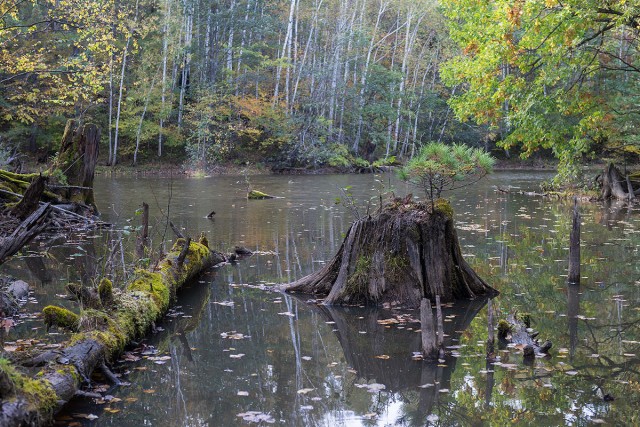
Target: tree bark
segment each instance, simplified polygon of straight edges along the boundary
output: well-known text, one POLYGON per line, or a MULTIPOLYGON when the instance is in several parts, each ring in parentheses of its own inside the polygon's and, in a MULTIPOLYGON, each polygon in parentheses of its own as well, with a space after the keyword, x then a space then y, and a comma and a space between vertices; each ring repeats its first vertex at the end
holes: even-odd
POLYGON ((84 203, 95 208, 95 203, 93 191, 93 184, 98 155, 100 136, 100 129, 94 124, 86 124, 81 127, 76 127, 75 120, 69 120, 66 125, 56 165, 65 175, 70 186, 74 187, 84 187, 83 189, 75 188, 70 188, 65 198, 74 201, 84 203))
POLYGON ((410 308, 418 308, 423 298, 434 300, 437 294, 445 302, 484 295, 493 295, 498 293, 482 280, 463 259, 453 221, 451 207, 446 203, 437 203, 435 211, 423 204, 416 204, 396 199, 379 213, 356 221, 351 227, 337 254, 323 269, 285 286, 285 291, 313 294, 324 296, 324 304, 397 304, 410 308))
POLYGON ((46 185, 48 178, 41 175, 34 179, 25 192, 23 197, 18 204, 11 209, 11 214, 20 219, 23 220, 33 213, 38 207, 46 185))
POLYGON ((4 238, 0 238, 0 265, 8 258, 19 251, 20 249, 31 241, 35 237, 47 226, 49 214, 52 207, 48 204, 44 204, 34 212, 20 224, 10 236, 4 238))
POLYGON ((626 184, 626 179, 622 175, 616 166, 611 162, 606 168, 602 176, 602 190, 601 194, 603 199, 613 198, 623 200, 628 200, 630 196, 625 189, 626 184), (622 186, 624 182, 625 186, 622 186))
MULTIPOLYGON (((2 396, 0 412, 0 425, 7 426, 34 425, 44 425, 51 421, 53 415, 80 390, 83 381, 87 380, 95 369, 101 367, 104 362, 114 360, 129 342, 146 333, 154 322, 165 314, 170 304, 170 297, 183 285, 206 268, 224 260, 223 254, 212 251, 201 243, 192 242, 182 266, 175 263, 185 244, 185 240, 179 239, 171 251, 159 264, 155 272, 139 270, 135 278, 126 286, 126 291, 112 293, 113 301, 108 310, 86 310, 78 317, 79 331, 60 349, 39 360, 47 365, 32 379, 18 372, 15 368, 2 369, 17 385, 27 381, 31 384, 28 391, 18 387, 2 396)), ((64 309, 48 306, 44 313, 66 313, 64 309)), ((57 324, 63 323, 59 315, 57 324)), ((56 324, 56 316, 50 318, 56 324)))

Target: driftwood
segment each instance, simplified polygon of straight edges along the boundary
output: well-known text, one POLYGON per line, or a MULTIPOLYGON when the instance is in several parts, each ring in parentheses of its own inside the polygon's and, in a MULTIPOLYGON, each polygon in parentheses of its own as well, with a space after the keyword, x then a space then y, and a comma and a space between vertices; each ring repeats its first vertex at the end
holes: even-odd
POLYGON ((337 254, 320 270, 284 287, 285 291, 326 296, 324 304, 397 304, 411 308, 418 308, 423 298, 434 300, 437 295, 445 302, 485 295, 491 296, 497 294, 463 259, 453 221, 453 212, 447 201, 439 200, 434 211, 428 205, 415 203, 402 199, 397 199, 373 217, 369 216, 356 221, 351 227, 337 254))
POLYGON ((48 225, 48 219, 51 209, 50 204, 45 204, 41 206, 20 224, 11 235, 0 239, 0 265, 8 258, 16 253, 25 245, 38 235, 48 225))
POLYGON ((159 264, 156 271, 137 270, 135 277, 122 292, 112 290, 108 281, 102 283, 98 291, 104 310, 87 309, 79 316, 65 309, 49 306, 44 308, 45 320, 49 326, 65 327, 78 331, 58 350, 41 355, 37 360, 38 364, 47 363, 33 379, 21 373, 5 360, 0 365, 0 377, 8 378, 14 386, 1 390, 0 426, 41 425, 47 424, 62 405, 74 396, 88 380, 94 370, 102 367, 104 363, 113 361, 124 349, 129 342, 145 334, 157 320, 165 314, 170 304, 170 298, 176 290, 206 268, 222 261, 224 257, 201 243, 191 242, 184 261, 180 266, 176 261, 185 246, 185 240, 179 239, 173 248, 159 264), (113 299, 108 305, 105 298, 109 296, 113 299))
POLYGON ((529 314, 512 314, 505 320, 501 320, 498 324, 498 332, 499 344, 511 343, 522 347, 525 361, 533 359, 536 354, 547 355, 552 346, 551 341, 547 340, 543 344, 539 344, 537 337, 538 333, 531 329, 531 319, 529 314))
POLYGON ((22 220, 25 219, 38 208, 42 195, 43 195, 48 178, 41 175, 34 179, 25 192, 22 198, 11 210, 11 214, 22 220))

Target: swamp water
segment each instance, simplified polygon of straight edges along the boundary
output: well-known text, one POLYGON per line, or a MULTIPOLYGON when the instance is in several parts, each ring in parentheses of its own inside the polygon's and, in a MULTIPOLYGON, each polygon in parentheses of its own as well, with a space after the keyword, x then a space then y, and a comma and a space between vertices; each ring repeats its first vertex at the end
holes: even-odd
MULTIPOLYGON (((151 206, 151 238, 156 249, 164 234, 172 239, 159 210, 168 211, 174 223, 194 236, 205 230, 212 248, 227 252, 239 244, 259 253, 238 263, 207 272, 180 293, 171 313, 158 324, 160 331, 144 340, 142 347, 125 354, 116 367, 130 385, 111 390, 105 402, 76 398, 57 419, 60 425, 169 426, 291 425, 301 426, 432 425, 581 425, 638 425, 640 421, 640 210, 587 204, 582 205, 582 286, 565 285, 572 204, 515 194, 495 193, 495 186, 535 190, 546 173, 499 172, 475 185, 451 194, 462 251, 480 276, 502 293, 491 302, 499 319, 513 310, 529 313, 541 340, 552 340, 551 357, 525 365, 519 348, 498 349, 499 363, 486 362, 487 301, 460 302, 444 309, 447 357, 436 364, 411 358, 420 349, 419 312, 406 310, 316 306, 301 298, 265 291, 271 284, 289 282, 319 268, 336 252, 358 208, 363 213, 369 200, 377 201, 379 179, 402 195, 413 190, 386 175, 272 176, 251 176, 253 187, 284 198, 247 202, 243 177, 181 178, 97 178, 96 195, 103 219, 116 225, 112 230, 67 236, 34 245, 28 256, 12 258, 0 271, 28 281, 35 291, 25 309, 33 314, 49 303, 75 307, 61 298, 68 281, 88 283, 105 274, 123 275, 122 261, 131 263, 135 230, 140 218, 134 214, 144 200, 151 206), (345 197, 339 189, 349 186, 352 197, 345 197), (354 202, 335 205, 335 197, 354 202), (212 210, 217 211, 213 221, 204 217, 212 210)), ((3 336, 6 350, 28 345, 51 345, 64 339, 64 334, 46 334, 41 319, 24 314, 20 322, 3 336), (28 335, 40 341, 18 341, 28 335)))

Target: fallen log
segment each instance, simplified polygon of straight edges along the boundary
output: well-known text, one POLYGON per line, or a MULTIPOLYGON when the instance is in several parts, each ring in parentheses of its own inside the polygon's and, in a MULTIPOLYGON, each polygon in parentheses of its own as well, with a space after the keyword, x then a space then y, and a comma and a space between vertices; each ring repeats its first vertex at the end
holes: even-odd
POLYGON ((439 295, 442 302, 471 298, 482 295, 491 296, 498 293, 476 274, 463 258, 453 220, 453 211, 448 202, 442 199, 437 201, 433 209, 430 204, 415 203, 405 198, 392 201, 374 216, 368 216, 353 223, 336 255, 321 269, 284 287, 284 291, 326 296, 323 303, 348 305, 359 304, 386 304, 399 305, 409 308, 419 308, 423 298, 434 300, 439 295))
POLYGON ((536 354, 547 355, 552 346, 552 342, 548 340, 540 344, 537 338, 538 333, 531 328, 531 318, 529 314, 519 314, 515 313, 508 316, 507 319, 503 319, 498 322, 498 333, 499 343, 503 346, 507 343, 518 345, 523 348, 523 357, 525 361, 534 359, 536 354))
POLYGON ((0 238, 0 265, 8 258, 19 251, 22 247, 28 243, 42 231, 47 226, 49 214, 51 211, 51 206, 48 204, 43 204, 19 225, 10 236, 4 238, 0 238))
POLYGON ((0 380, 6 378, 10 386, 4 387, 0 381, 0 426, 43 425, 50 422, 54 414, 80 390, 83 384, 88 382, 93 371, 105 363, 114 361, 128 343, 145 334, 169 308, 171 296, 185 283, 208 267, 224 261, 222 254, 211 250, 201 242, 190 242, 183 263, 176 262, 186 245, 185 239, 178 239, 172 249, 158 265, 155 271, 139 270, 123 292, 112 290, 109 281, 103 281, 98 289, 98 295, 102 301, 103 309, 85 309, 78 315, 61 307, 49 306, 44 308, 45 322, 50 326, 65 327, 78 330, 61 348, 37 357, 37 364, 47 364, 32 378, 22 373, 6 359, 0 358, 0 380))

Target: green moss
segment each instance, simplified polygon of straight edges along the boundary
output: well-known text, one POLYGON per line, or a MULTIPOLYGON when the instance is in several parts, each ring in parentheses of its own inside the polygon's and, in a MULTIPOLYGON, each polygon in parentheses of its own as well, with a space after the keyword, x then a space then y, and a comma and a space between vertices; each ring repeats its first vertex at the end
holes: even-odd
POLYGON ((17 371, 13 365, 6 359, 0 357, 0 370, 5 373, 9 380, 13 385, 14 391, 16 396, 24 396, 30 406, 29 410, 37 410, 44 413, 52 413, 56 407, 58 398, 50 383, 47 381, 30 378, 17 371))
POLYGON ((437 199, 434 203, 434 211, 442 213, 446 216, 451 219, 453 219, 454 212, 452 207, 449 201, 445 199, 439 198, 441 199, 437 199))
POLYGON ((77 331, 79 327, 79 316, 67 309, 60 307, 50 305, 43 308, 44 320, 47 327, 56 326, 68 329, 72 331, 77 331))
POLYGON ((527 329, 531 327, 531 317, 530 313, 519 313, 517 316, 518 319, 523 322, 527 329))
POLYGON ((501 319, 498 323, 498 336, 502 339, 506 338, 506 337, 511 331, 511 326, 507 320, 501 319))
POLYGON ((405 273, 407 269, 410 265, 407 257, 400 254, 385 254, 385 276, 392 281, 397 281, 404 277, 405 273))
POLYGON ((136 277, 128 287, 127 289, 133 292, 137 291, 141 292, 148 293, 155 302, 162 313, 168 308, 170 300, 170 290, 163 280, 162 274, 143 270, 136 270, 136 277))
POLYGON ((198 243, 199 243, 204 246, 208 248, 209 248, 209 242, 203 231, 200 236, 199 239, 198 243))
POLYGON ((103 304, 110 304, 113 299, 113 286, 111 281, 107 278, 103 278, 100 282, 98 286, 98 293, 101 300, 103 304))
POLYGON ((343 296, 353 297, 357 300, 363 299, 366 300, 368 296, 368 282, 372 259, 368 256, 361 256, 356 260, 356 264, 353 273, 348 277, 346 285, 342 292, 343 296))
POLYGON ((275 197, 257 190, 252 190, 248 192, 247 197, 249 199, 257 200, 258 199, 266 199, 273 198, 275 197))

